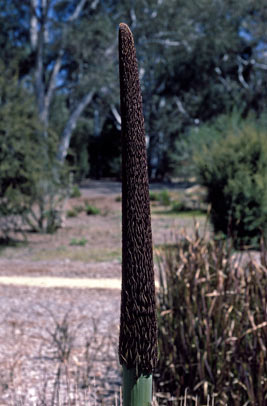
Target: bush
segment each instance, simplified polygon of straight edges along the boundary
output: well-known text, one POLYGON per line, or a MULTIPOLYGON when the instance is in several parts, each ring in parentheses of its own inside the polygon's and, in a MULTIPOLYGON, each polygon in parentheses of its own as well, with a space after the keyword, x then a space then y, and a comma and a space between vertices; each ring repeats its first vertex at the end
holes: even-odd
MULTIPOLYGON (((89 157, 88 148, 89 142, 88 135, 92 130, 88 120, 80 119, 82 120, 78 120, 77 126, 73 133, 73 136, 71 137, 70 146, 67 157, 68 164, 72 167, 72 171, 75 182, 79 182, 83 179, 86 178, 89 173, 90 169, 89 157)), ((71 197, 81 197, 75 195, 71 197)))
POLYGON ((158 196, 158 200, 162 205, 166 206, 170 205, 171 201, 171 198, 169 193, 168 190, 161 190, 163 191, 159 192, 158 196))
POLYGON ((191 177, 195 177, 196 173, 196 163, 193 157, 197 153, 202 152, 205 148, 209 149, 212 143, 222 140, 225 134, 232 131, 236 131, 240 127, 242 120, 241 114, 235 111, 231 115, 225 114, 218 116, 199 126, 193 126, 180 137, 178 136, 174 146, 175 147, 168 152, 172 171, 175 175, 183 177, 188 180, 191 177))
POLYGON ((23 230, 29 228, 33 231, 40 232, 54 232, 61 224, 62 208, 67 192, 67 186, 64 182, 62 174, 62 169, 54 159, 50 157, 40 157, 40 153, 46 155, 50 147, 48 143, 42 143, 35 134, 28 134, 24 128, 24 135, 16 134, 3 134, 0 149, 0 219, 1 223, 6 225, 0 229, 6 238, 13 231, 23 230))
POLYGON ((71 208, 72 209, 67 210, 66 214, 68 218, 71 218, 76 217, 81 213, 86 210, 86 207, 85 207, 81 205, 77 205, 71 208))
POLYGON ((227 137, 215 143, 209 148, 204 149, 203 153, 196 157, 196 160, 201 184, 207 187, 207 200, 211 205, 211 219, 215 232, 220 232, 227 236, 232 237, 236 247, 241 247, 245 245, 258 246, 261 236, 267 234, 267 144, 266 140, 267 136, 266 131, 260 129, 255 126, 250 126, 246 124, 234 133, 230 132, 227 137))
POLYGON ((70 195, 71 198, 77 198, 81 197, 81 193, 78 185, 76 184, 74 185, 73 185, 70 195))
POLYGON ((62 174, 62 169, 55 160, 56 152, 56 141, 54 136, 50 131, 48 137, 44 139, 31 96, 24 88, 19 86, 16 74, 12 71, 7 71, 0 65, 0 159, 0 226, 2 238, 8 239, 13 231, 22 230, 27 226, 36 231, 52 232, 60 226, 62 203, 65 197, 66 186, 64 179, 66 179, 66 173, 62 174))
POLYGON ((87 239, 83 237, 84 238, 79 239, 73 238, 72 239, 70 243, 71 246, 85 246, 87 243, 88 242, 87 239))
POLYGON ((160 288, 158 296, 159 346, 160 354, 158 368, 155 375, 157 390, 178 397, 183 396, 187 388, 190 395, 198 396, 202 404, 207 403, 207 391, 215 396, 215 403, 219 405, 230 405, 237 406, 248 404, 262 406, 266 404, 267 371, 266 356, 267 326, 266 309, 267 301, 266 288, 267 264, 266 247, 262 249, 261 265, 247 256, 233 255, 223 242, 212 240, 206 241, 198 236, 197 231, 194 238, 185 237, 178 242, 177 246, 169 248, 159 261, 160 267, 160 288))
POLYGON ((78 211, 74 209, 69 209, 66 214, 68 218, 73 218, 78 216, 78 211))
POLYGON ((168 190, 163 190, 159 192, 149 192, 150 201, 159 202, 161 205, 166 206, 170 205, 171 201, 171 198, 169 193, 168 190))
POLYGON ((188 209, 185 202, 183 201, 176 201, 172 203, 171 210, 172 212, 177 213, 188 211, 191 209, 188 209))
POLYGON ((87 215, 96 215, 100 214, 100 209, 88 203, 86 203, 85 206, 85 211, 87 215))
POLYGON ((119 195, 115 197, 115 201, 117 202, 121 202, 122 201, 122 197, 123 196, 119 195))
POLYGON ((154 202, 158 200, 158 194, 156 192, 150 191, 149 193, 150 201, 154 201, 154 202))

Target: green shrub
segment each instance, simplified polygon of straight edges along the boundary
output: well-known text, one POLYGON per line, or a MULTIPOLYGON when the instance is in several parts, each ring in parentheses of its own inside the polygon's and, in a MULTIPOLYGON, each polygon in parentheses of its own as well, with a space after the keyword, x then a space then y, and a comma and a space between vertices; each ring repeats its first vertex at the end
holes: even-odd
POLYGON ((70 243, 71 246, 85 246, 87 243, 87 239, 85 239, 84 237, 80 239, 72 238, 72 239, 70 243))
POLYGON ((80 213, 84 211, 84 206, 82 205, 76 205, 75 207, 74 205, 74 210, 78 213, 80 213))
POLYGON ((212 143, 219 141, 224 137, 225 133, 233 131, 240 127, 242 121, 242 117, 240 113, 235 111, 230 114, 223 114, 216 117, 201 125, 191 127, 181 136, 177 138, 172 149, 168 152, 171 168, 174 174, 189 180, 190 177, 195 177, 196 173, 196 163, 193 157, 196 153, 202 152, 205 147, 209 149, 212 143))
POLYGON ((201 184, 207 187, 207 200, 211 205, 211 220, 213 224, 215 232, 220 232, 227 236, 232 237, 237 248, 246 245, 257 246, 262 235, 266 235, 267 231, 267 132, 254 126, 250 126, 246 124, 234 133, 229 133, 226 138, 215 143, 209 148, 205 148, 203 153, 195 158, 196 160, 201 184))
POLYGON ((44 139, 31 96, 24 87, 20 85, 15 72, 7 70, 0 62, 0 195, 0 238, 9 239, 11 231, 24 230, 29 227, 34 231, 54 232, 61 224, 62 209, 67 187, 66 181, 67 177, 65 169, 56 162, 56 136, 52 131, 48 130, 48 137, 44 139))
POLYGON ((169 193, 168 190, 162 190, 162 191, 158 193, 158 199, 159 203, 163 205, 164 206, 169 206, 171 202, 171 198, 169 193))
POLYGON ((70 209, 69 211, 68 209, 66 214, 68 218, 72 218, 77 217, 78 213, 75 209, 70 209))
POLYGON ((158 194, 155 192, 150 191, 149 193, 150 201, 157 201, 158 199, 158 194))
POLYGON ((188 209, 185 202, 183 201, 175 201, 172 203, 171 210, 172 212, 177 213, 184 212, 189 210, 191 209, 188 209))
MULTIPOLYGON (((88 134, 92 132, 92 129, 89 120, 78 120, 77 125, 73 132, 70 142, 70 146, 67 157, 68 164, 71 166, 72 170, 73 178, 75 182, 79 182, 88 176, 90 169, 89 146, 89 139, 88 134)), ((79 196, 72 196, 75 197, 81 197, 79 196)))
POLYGON ((163 205, 164 206, 169 206, 171 202, 171 198, 169 193, 168 190, 163 190, 159 192, 151 192, 151 190, 149 194, 150 198, 150 201, 159 202, 159 204, 163 205))
POLYGON ((190 395, 198 396, 201 405, 207 403, 206 393, 215 394, 215 404, 240 406, 246 404, 264 406, 266 401, 267 374, 266 353, 267 332, 266 309, 267 302, 266 289, 267 265, 266 247, 262 249, 261 264, 259 264, 248 255, 241 260, 240 254, 233 256, 222 242, 213 240, 206 241, 196 233, 194 238, 185 237, 179 240, 177 246, 169 247, 159 261, 160 267, 160 287, 158 295, 159 346, 160 354, 158 368, 155 375, 157 390, 176 397, 183 396, 187 388, 190 395))
POLYGON ((76 185, 73 185, 70 196, 72 198, 77 198, 81 197, 81 193, 78 185, 74 184, 76 185))
POLYGON ((100 209, 88 203, 86 203, 85 206, 85 211, 87 215, 97 215, 101 213, 100 209))

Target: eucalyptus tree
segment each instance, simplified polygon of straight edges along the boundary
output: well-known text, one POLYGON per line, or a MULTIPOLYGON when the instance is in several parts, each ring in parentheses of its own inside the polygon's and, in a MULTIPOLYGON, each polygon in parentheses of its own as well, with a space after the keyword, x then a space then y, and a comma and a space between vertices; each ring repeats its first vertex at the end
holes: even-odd
POLYGON ((20 77, 33 92, 40 122, 43 128, 42 135, 45 138, 49 136, 49 131, 54 125, 58 135, 57 157, 62 162, 66 157, 71 137, 79 119, 93 100, 96 94, 106 99, 109 92, 109 70, 113 65, 113 60, 115 52, 115 44, 111 39, 112 29, 111 22, 107 14, 103 12, 99 1, 77 0, 28 0, 24 2, 13 0, 6 2, 0 0, 0 19, 3 23, 1 26, 0 41, 3 46, 0 52, 2 58, 7 64, 12 56, 18 60, 20 77), (56 117, 56 113, 60 118, 56 117))
MULTIPOLYGON (((110 42, 110 21, 98 6, 99 1, 91 2, 85 0, 28 0, 24 2, 13 0, 6 2, 0 0, 0 19, 1 23, 0 40, 3 47, 0 51, 1 58, 5 66, 14 69, 18 88, 23 88, 28 96, 27 103, 31 103, 36 109, 40 124, 35 130, 39 139, 39 154, 35 154, 36 160, 43 165, 42 172, 43 176, 39 176, 35 185, 38 191, 38 229, 55 229, 53 223, 61 221, 55 217, 60 217, 61 203, 65 193, 63 189, 64 184, 60 176, 62 165, 58 165, 58 161, 63 163, 68 152, 71 137, 79 120, 96 95, 100 95, 107 98, 109 78, 107 73, 113 57, 112 53, 115 48, 114 41, 110 42), (98 68, 102 63, 101 75, 98 68), (58 208, 58 197, 61 201, 58 208)), ((22 142, 27 139, 26 129, 21 135, 22 142)), ((5 76, 6 69, 1 69, 5 76)), ((32 167, 36 164, 33 160, 32 167)), ((10 95, 6 94, 7 100, 10 95)))
POLYGON ((67 110, 66 118, 60 134, 57 156, 60 161, 64 161, 69 147, 71 136, 78 120, 97 92, 105 92, 105 76, 100 78, 97 72, 99 60, 104 57, 108 66, 111 50, 108 35, 109 22, 105 16, 97 14, 98 1, 88 3, 88 0, 70 1, 31 0, 30 35, 31 49, 35 56, 34 72, 33 73, 35 94, 38 108, 39 116, 44 128, 44 136, 46 136, 50 118, 52 105, 56 95, 60 95, 64 99, 67 110))
POLYGON ((170 165, 169 152, 174 150, 175 143, 186 136, 188 130, 236 108, 246 115, 252 110, 259 114, 265 109, 266 91, 263 79, 267 69, 265 27, 267 9, 265 0, 250 1, 226 0, 207 1, 161 0, 92 0, 27 0, 22 2, 18 0, 0 1, 0 55, 2 60, 17 59, 21 78, 33 89, 40 119, 43 125, 43 137, 47 136, 52 128, 58 135, 58 158, 64 161, 74 132, 78 133, 83 126, 77 127, 79 119, 83 116, 86 129, 83 138, 87 143, 86 131, 98 137, 102 133, 105 122, 111 118, 116 129, 120 128, 119 99, 116 87, 116 44, 113 38, 118 23, 122 20, 127 22, 134 34, 140 66, 140 74, 144 105, 148 151, 149 173, 153 178, 164 174, 170 165))

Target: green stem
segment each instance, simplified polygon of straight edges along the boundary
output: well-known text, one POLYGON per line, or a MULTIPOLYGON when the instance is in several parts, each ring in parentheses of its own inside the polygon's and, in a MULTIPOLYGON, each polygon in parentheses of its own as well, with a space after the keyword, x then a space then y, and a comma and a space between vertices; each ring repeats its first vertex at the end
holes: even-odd
POLYGON ((129 369, 123 364, 123 406, 150 406, 152 403, 152 374, 147 376, 141 375, 137 378, 136 375, 136 370, 133 368, 129 369))

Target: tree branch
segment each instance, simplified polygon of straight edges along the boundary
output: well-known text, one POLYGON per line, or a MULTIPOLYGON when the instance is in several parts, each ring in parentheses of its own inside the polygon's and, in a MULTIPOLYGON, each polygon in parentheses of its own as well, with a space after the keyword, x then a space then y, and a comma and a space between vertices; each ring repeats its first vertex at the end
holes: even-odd
POLYGON ((110 106, 111 110, 111 111, 116 121, 117 125, 116 125, 119 130, 121 127, 121 117, 118 111, 115 106, 116 105, 112 105, 110 106))
POLYGON ((249 89, 249 85, 248 84, 245 80, 243 74, 243 66, 241 62, 238 66, 238 77, 239 81, 245 89, 249 89))
POLYGON ((30 24, 30 41, 32 50, 36 50, 37 45, 38 41, 38 18, 36 13, 37 1, 38 0, 31 0, 31 4, 30 7, 31 11, 30 24))
POLYGON ((39 116, 42 122, 43 124, 44 122, 44 115, 43 117, 44 109, 45 86, 44 83, 43 79, 44 59, 43 61, 44 54, 43 56, 44 50, 44 21, 43 21, 39 24, 41 24, 40 28, 38 32, 37 42, 36 65, 34 74, 35 78, 35 89, 37 101, 38 109, 39 116))
POLYGON ((173 46, 178 47, 176 46, 181 46, 181 42, 179 41, 177 41, 169 39, 156 39, 157 38, 149 40, 148 40, 145 42, 150 43, 155 43, 160 44, 166 46, 173 46))
POLYGON ((190 118, 189 114, 188 113, 185 109, 180 99, 176 96, 175 99, 177 107, 180 113, 188 118, 190 118))
POLYGON ((51 74, 47 91, 45 96, 45 100, 44 105, 45 103, 45 109, 48 116, 48 112, 49 108, 53 95, 54 92, 56 88, 56 78, 58 73, 59 73, 61 66, 63 54, 64 52, 62 47, 59 51, 58 55, 56 60, 51 74))
POLYGON ((71 114, 66 124, 61 137, 58 149, 57 155, 58 161, 63 162, 67 154, 68 149, 69 147, 71 135, 74 129, 76 128, 77 122, 79 118, 88 104, 91 102, 95 92, 94 88, 93 90, 86 94, 83 98, 75 108, 71 114))
POLYGON ((267 70, 267 64, 266 64, 255 62, 254 65, 255 67, 263 70, 267 70))
POLYGON ((75 21, 73 20, 77 19, 84 6, 87 1, 88 0, 81 0, 77 5, 73 13, 69 18, 67 21, 70 22, 75 21))
MULTIPOLYGON (((60 70, 62 62, 62 58, 64 53, 64 45, 63 47, 64 39, 64 30, 63 35, 61 39, 61 45, 50 77, 48 87, 46 92, 43 96, 44 100, 43 99, 42 111, 41 116, 42 114, 42 120, 47 127, 48 120, 49 110, 51 102, 56 86, 56 78, 60 70)), ((79 15, 87 0, 81 0, 76 7, 73 13, 69 18, 67 22, 71 22, 78 18, 79 15)), ((44 19, 43 23, 44 25, 48 14, 48 9, 50 4, 50 0, 42 0, 42 4, 44 19)), ((32 0, 33 4, 36 4, 36 0, 32 0)), ((43 40, 44 42, 44 37, 43 40)))

